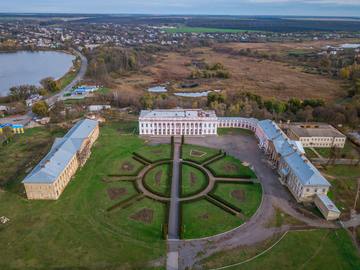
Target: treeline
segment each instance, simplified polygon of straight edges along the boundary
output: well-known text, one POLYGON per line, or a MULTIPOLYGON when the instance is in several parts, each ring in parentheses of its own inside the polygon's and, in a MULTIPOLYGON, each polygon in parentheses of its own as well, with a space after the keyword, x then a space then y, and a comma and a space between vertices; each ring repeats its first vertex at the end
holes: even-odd
POLYGON ((89 61, 89 65, 87 75, 93 79, 103 82, 109 81, 110 77, 122 74, 126 72, 139 70, 143 66, 152 63, 152 59, 151 55, 140 49, 131 49, 115 47, 100 47, 85 53, 89 61))
POLYGON ((360 102, 347 103, 341 104, 325 104, 324 100, 314 99, 309 99, 301 100, 297 98, 292 98, 287 101, 283 101, 275 99, 263 100, 261 96, 246 92, 238 92, 225 94, 213 92, 208 95, 207 102, 207 107, 216 111, 218 115, 235 116, 242 115, 240 116, 255 117, 261 119, 272 119, 286 121, 303 121, 307 122, 312 121, 327 122, 336 125, 347 125, 356 129, 360 123, 360 102))
POLYGON ((207 64, 206 63, 205 68, 201 69, 197 68, 191 72, 189 79, 210 78, 224 78, 222 79, 230 78, 230 72, 220 63, 216 63, 214 64, 207 64))

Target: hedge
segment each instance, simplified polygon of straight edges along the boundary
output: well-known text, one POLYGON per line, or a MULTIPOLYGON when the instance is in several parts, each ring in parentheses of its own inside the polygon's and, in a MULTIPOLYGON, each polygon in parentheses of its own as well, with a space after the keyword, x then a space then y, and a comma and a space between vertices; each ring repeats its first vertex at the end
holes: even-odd
POLYGON ((165 158, 157 160, 158 161, 152 161, 144 157, 138 153, 137 152, 133 152, 133 155, 139 158, 144 160, 145 161, 149 163, 147 164, 152 164, 162 162, 168 162, 172 160, 172 159, 165 158))
POLYGON ((211 203, 215 205, 223 210, 228 213, 235 216, 236 214, 228 209, 224 207, 223 206, 220 202, 213 198, 209 196, 206 196, 205 199, 207 200, 211 203))
POLYGON ((240 208, 232 204, 220 197, 212 193, 210 193, 207 195, 214 199, 229 207, 238 212, 240 213, 243 211, 240 208))
POLYGON ((125 208, 127 203, 131 202, 133 200, 139 201, 138 200, 143 198, 143 195, 141 194, 135 194, 126 199, 118 203, 117 203, 110 207, 105 210, 108 211, 108 212, 113 210, 119 207, 124 208, 125 208), (136 197, 139 197, 137 200, 136 197))
MULTIPOLYGON (((193 162, 200 165, 201 165, 209 161, 214 158, 215 158, 214 161, 216 161, 221 158, 225 156, 226 155, 222 150, 218 150, 220 151, 215 155, 209 157, 202 161, 196 161, 198 160, 187 158, 183 160, 186 161, 193 162)), ((182 148, 181 150, 181 156, 182 154, 182 148)))

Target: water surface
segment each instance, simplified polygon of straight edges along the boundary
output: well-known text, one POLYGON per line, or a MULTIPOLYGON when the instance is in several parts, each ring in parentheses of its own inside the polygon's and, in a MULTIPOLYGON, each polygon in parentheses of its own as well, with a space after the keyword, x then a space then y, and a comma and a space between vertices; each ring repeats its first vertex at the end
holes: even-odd
POLYGON ((72 62, 75 58, 75 56, 62 52, 48 51, 33 52, 27 51, 18 51, 20 52, 0 53, 0 95, 4 96, 4 95, 8 94, 8 90, 12 87, 27 84, 39 86, 41 80, 47 77, 51 77, 58 79, 68 72, 68 71, 72 66, 72 62))

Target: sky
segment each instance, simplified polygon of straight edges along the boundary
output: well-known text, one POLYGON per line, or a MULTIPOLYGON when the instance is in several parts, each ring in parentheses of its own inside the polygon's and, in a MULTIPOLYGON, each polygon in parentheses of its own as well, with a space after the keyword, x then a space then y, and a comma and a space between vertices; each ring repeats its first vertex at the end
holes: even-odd
POLYGON ((240 15, 282 15, 315 16, 356 16, 360 17, 360 0, 0 0, 0 12, 29 13, 106 13, 119 14, 123 13, 130 14, 177 14, 240 15))

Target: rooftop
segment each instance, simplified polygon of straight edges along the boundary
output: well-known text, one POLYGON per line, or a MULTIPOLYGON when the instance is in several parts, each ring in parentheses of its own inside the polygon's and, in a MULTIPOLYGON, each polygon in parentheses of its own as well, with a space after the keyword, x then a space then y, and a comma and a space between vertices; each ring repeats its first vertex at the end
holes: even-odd
POLYGON ((55 139, 50 151, 37 165, 26 177, 23 181, 23 183, 53 183, 63 171, 80 148, 83 142, 90 134, 94 130, 98 123, 97 121, 88 119, 84 119, 76 123, 69 131, 64 137, 55 139))
POLYGON ((346 136, 332 126, 327 124, 321 123, 294 123, 289 125, 289 129, 295 134, 300 137, 346 137, 346 136))
POLYGON ((199 109, 176 109, 162 110, 158 109, 160 110, 142 110, 140 114, 140 118, 187 118, 192 119, 197 118, 195 119, 204 118, 216 118, 216 116, 215 111, 207 111, 199 109))
POLYGON ((331 211, 335 212, 340 213, 340 211, 327 195, 319 194, 317 194, 317 196, 320 200, 326 207, 329 211, 331 211))

